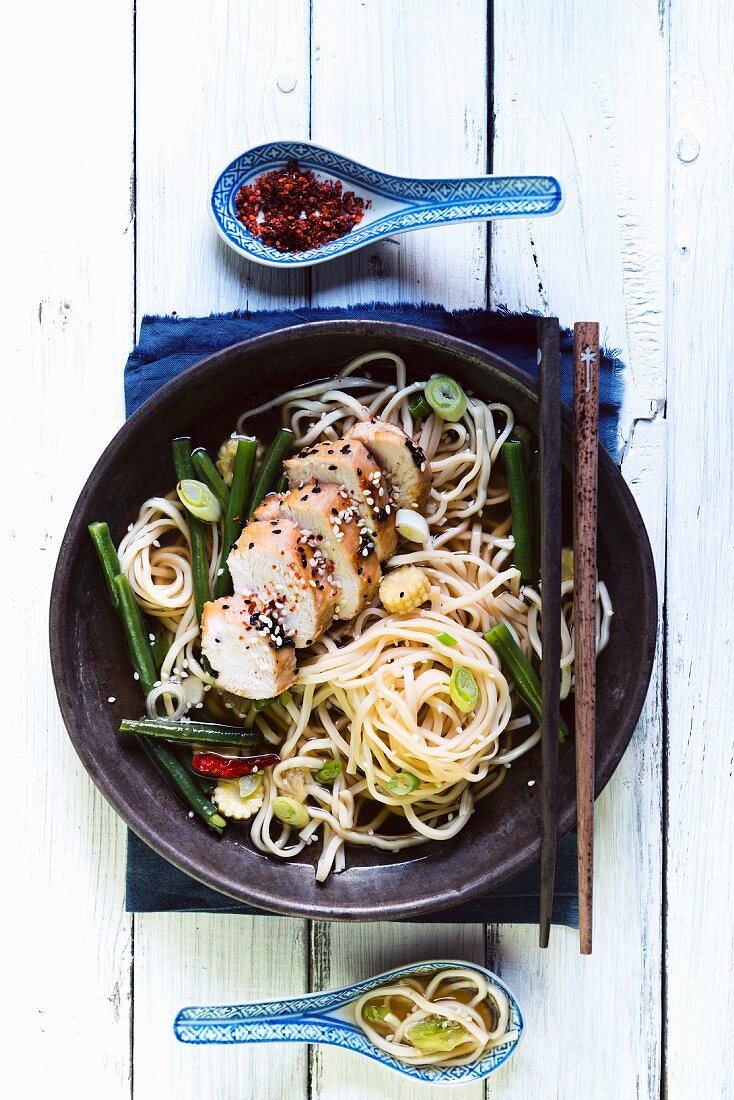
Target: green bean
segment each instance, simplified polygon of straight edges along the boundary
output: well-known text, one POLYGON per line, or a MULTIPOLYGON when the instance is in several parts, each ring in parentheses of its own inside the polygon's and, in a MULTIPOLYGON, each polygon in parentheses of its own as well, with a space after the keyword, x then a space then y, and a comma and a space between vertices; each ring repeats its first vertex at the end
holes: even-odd
MULTIPOLYGON (((126 576, 119 572, 119 561, 110 540, 106 523, 90 524, 90 533, 101 562, 106 581, 123 628, 133 663, 137 671, 143 692, 147 696, 156 682, 156 669, 152 651, 143 618, 126 576), (115 564, 118 571, 114 574, 115 564)), ((204 796, 202 790, 168 746, 141 736, 141 742, 148 755, 181 800, 220 835, 227 822, 204 796)))
POLYGON ((540 472, 540 458, 539 451, 535 450, 532 456, 530 474, 530 489, 532 526, 531 539, 532 565, 532 578, 531 583, 535 585, 540 577, 541 551, 541 495, 540 472))
POLYGON ((535 440, 532 432, 528 428, 521 424, 515 423, 509 437, 508 441, 519 442, 525 446, 526 450, 526 456, 529 456, 532 452, 535 440))
MULTIPOLYGON (((187 511, 185 515, 188 525, 191 544, 191 560, 192 578, 197 618, 197 626, 201 624, 204 605, 210 598, 209 579, 209 564, 207 556, 205 524, 187 511)), ((173 440, 173 456, 177 480, 195 479, 194 470, 191 453, 191 441, 189 437, 179 437, 173 440)))
POLYGON ((295 436, 291 429, 282 428, 277 433, 263 459, 258 472, 250 499, 247 514, 248 519, 255 509, 272 489, 282 474, 282 464, 285 457, 290 453, 295 436))
POLYGON ((141 741, 148 755, 164 774, 175 791, 190 809, 220 836, 226 825, 226 819, 218 813, 217 809, 206 796, 199 785, 186 767, 169 747, 151 738, 142 738, 141 741))
MULTIPOLYGON (((538 721, 542 721, 542 701, 540 680, 533 666, 517 644, 505 623, 499 623, 484 635, 485 639, 496 652, 505 671, 512 679, 519 694, 524 700, 538 721)), ((569 728, 561 716, 559 722, 559 739, 562 744, 569 735, 569 728)))
POLYGON ((98 555, 101 564, 106 586, 113 603, 117 606, 117 595, 113 583, 115 578, 121 571, 117 552, 110 535, 108 525, 102 521, 89 524, 88 529, 98 555))
POLYGON ((215 495, 223 510, 226 510, 229 495, 229 491, 216 466, 204 448, 196 448, 192 453, 192 460, 197 472, 215 495))
POLYGON ((215 588, 215 594, 217 598, 227 595, 231 592, 231 578, 227 562, 227 558, 242 529, 245 516, 245 504, 249 490, 255 463, 257 448, 257 439, 248 437, 238 439, 233 469, 233 478, 226 509, 223 529, 221 562, 215 588))
POLYGON ((143 692, 147 696, 154 686, 157 679, 157 675, 150 641, 146 633, 145 627, 140 609, 135 599, 127 577, 118 573, 113 582, 116 593, 118 611, 134 664, 139 676, 143 692))
POLYGON ((194 721, 188 722, 178 722, 150 719, 123 719, 120 726, 120 732, 128 732, 173 742, 191 744, 212 744, 238 748, 255 748, 262 745, 263 737, 260 731, 251 731, 236 727, 194 721))
POLYGON ((521 575, 521 580, 529 582, 532 578, 532 547, 531 518, 524 444, 519 441, 507 440, 502 449, 507 477, 512 515, 512 531, 514 542, 513 560, 521 575))

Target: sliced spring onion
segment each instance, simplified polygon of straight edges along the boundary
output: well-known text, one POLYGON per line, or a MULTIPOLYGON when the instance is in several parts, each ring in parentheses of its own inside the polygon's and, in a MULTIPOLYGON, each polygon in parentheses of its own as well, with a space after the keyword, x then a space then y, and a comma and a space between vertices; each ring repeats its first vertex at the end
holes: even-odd
POLYGON ((406 1029, 405 1036, 411 1044, 423 1053, 428 1054, 451 1051, 469 1038, 468 1031, 457 1021, 438 1016, 433 1016, 425 1019, 406 1029))
POLYGON ((391 793, 399 797, 412 793, 420 787, 420 780, 413 774, 407 771, 399 771, 392 776, 388 782, 388 788, 391 793))
POLYGON ((425 388, 425 399, 432 409, 445 420, 451 422, 458 422, 466 411, 468 400, 466 394, 458 383, 448 376, 438 375, 431 378, 425 388))
POLYGON ((239 780, 239 794, 241 798, 246 799, 251 797, 257 793, 262 785, 262 773, 258 772, 243 776, 239 780))
POLYGON ((561 577, 562 581, 571 580, 574 578, 574 553, 572 548, 563 547, 561 557, 561 577))
POLYGON ((409 411, 412 417, 416 419, 427 417, 432 411, 431 407, 428 403, 423 392, 419 392, 409 401, 408 406, 409 411))
POLYGON ((280 705, 285 707, 291 703, 293 697, 289 690, 284 690, 278 697, 278 702, 280 705))
POLYGON ((436 640, 441 643, 448 646, 453 646, 457 644, 457 639, 451 635, 445 632, 441 632, 436 636, 436 640))
POLYGON ((254 700, 254 706, 256 711, 262 710, 277 702, 277 697, 271 697, 267 698, 259 699, 254 700))
POLYGON ((179 482, 177 486, 177 494, 189 513, 200 520, 208 522, 217 522, 221 516, 222 509, 219 501, 213 492, 204 482, 192 479, 186 479, 179 482))
POLYGON ((299 829, 305 827, 309 822, 310 818, 307 809, 303 804, 292 798, 286 796, 282 796, 275 799, 272 804, 272 812, 279 820, 288 825, 299 829))
POLYGON ((326 761, 316 773, 315 778, 317 782, 324 783, 333 781, 342 771, 342 762, 336 758, 331 760, 326 761))
POLYGON ((474 677, 470 671, 463 667, 456 667, 451 674, 449 689, 450 697, 457 708, 464 713, 468 713, 476 708, 479 696, 478 686, 474 677))
POLYGON ((430 537, 429 527, 425 517, 418 512, 410 509, 398 509, 396 513, 396 528, 399 535, 408 541, 424 545, 429 541, 430 537))
POLYGON ((375 1005, 367 1004, 362 1012, 362 1015, 365 1020, 374 1022, 383 1020, 387 1017, 389 1010, 386 1005, 375 1005))
POLYGON ((146 711, 149 718, 153 720, 167 718, 172 721, 176 721, 181 718, 188 708, 188 702, 183 686, 176 681, 165 681, 153 687, 146 697, 146 711), (174 706, 174 712, 170 715, 161 715, 157 708, 158 699, 169 696, 174 706))

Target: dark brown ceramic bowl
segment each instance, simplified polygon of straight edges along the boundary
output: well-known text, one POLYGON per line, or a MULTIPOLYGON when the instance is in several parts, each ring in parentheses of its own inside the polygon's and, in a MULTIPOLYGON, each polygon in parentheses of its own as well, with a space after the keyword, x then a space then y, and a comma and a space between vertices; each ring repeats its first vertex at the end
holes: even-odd
MULTIPOLYGON (((220 840, 198 821, 192 821, 135 744, 117 735, 120 718, 142 713, 142 700, 113 608, 107 598, 86 526, 92 520, 106 520, 117 542, 145 498, 168 491, 175 481, 170 454, 172 437, 189 433, 197 443, 212 447, 231 432, 237 413, 298 384, 329 374, 356 354, 387 347, 401 354, 417 378, 438 370, 454 376, 479 395, 507 402, 529 425, 538 422, 535 384, 506 361, 460 340, 414 327, 389 323, 347 320, 303 325, 265 335, 224 350, 192 368, 157 392, 120 430, 96 464, 77 503, 62 544, 52 592, 50 630, 52 663, 60 705, 73 745, 97 786, 126 822, 149 845, 183 871, 232 897, 281 913, 313 918, 372 919, 406 918, 456 904, 499 883, 530 865, 539 855, 539 786, 527 787, 541 772, 538 749, 517 760, 497 793, 481 802, 466 829, 452 842, 431 844, 395 855, 371 849, 349 849, 347 870, 320 886, 314 879, 313 857, 281 862, 252 849, 246 828, 232 823, 220 840)), ((620 760, 638 720, 651 674, 656 633, 656 584, 650 545, 635 502, 611 458, 600 454, 599 565, 615 607, 611 641, 598 663, 597 794, 604 787, 620 760)), ((560 834, 575 824, 574 750, 571 742, 560 753, 560 834)), ((566 415, 565 462, 571 457, 566 415)))

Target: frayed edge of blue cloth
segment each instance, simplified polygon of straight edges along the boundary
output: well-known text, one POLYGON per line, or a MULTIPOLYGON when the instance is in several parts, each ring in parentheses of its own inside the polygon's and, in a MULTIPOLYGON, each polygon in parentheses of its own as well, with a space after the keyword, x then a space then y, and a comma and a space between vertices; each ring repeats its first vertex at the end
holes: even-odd
MULTIPOLYGON (((537 378, 535 327, 539 314, 514 314, 504 309, 493 311, 474 309, 451 311, 431 303, 419 305, 405 303, 387 304, 373 302, 347 307, 306 307, 292 310, 236 311, 194 318, 171 315, 147 315, 142 319, 139 342, 129 356, 125 370, 126 413, 129 417, 161 386, 201 360, 233 344, 280 329, 316 321, 348 319, 391 321, 439 331, 476 344, 507 359, 533 378, 537 378)), ((626 368, 617 349, 603 348, 600 365, 600 441, 616 462, 621 458, 622 441, 619 431, 619 413, 622 405, 626 368)), ((561 329, 561 352, 562 398, 569 405, 572 399, 572 331, 561 329)))

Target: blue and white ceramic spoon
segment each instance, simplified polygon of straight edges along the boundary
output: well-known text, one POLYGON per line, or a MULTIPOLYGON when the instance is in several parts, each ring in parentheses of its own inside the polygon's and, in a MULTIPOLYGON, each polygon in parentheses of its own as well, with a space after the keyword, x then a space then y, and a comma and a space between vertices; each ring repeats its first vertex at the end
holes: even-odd
POLYGON ((488 1077, 512 1055, 520 1042, 524 1026, 520 1009, 512 993, 498 977, 479 965, 453 960, 432 960, 402 967, 340 989, 276 1001, 224 1006, 203 1006, 182 1008, 174 1020, 174 1034, 181 1042, 192 1044, 220 1044, 278 1042, 298 1042, 331 1044, 364 1055, 407 1077, 433 1084, 461 1084, 488 1077), (506 1039, 476 1061, 466 1065, 417 1067, 400 1062, 373 1045, 354 1021, 352 1005, 364 993, 412 975, 425 975, 456 966, 473 968, 504 990, 510 1002, 510 1022, 506 1039))
POLYGON ((305 267, 341 256, 385 237, 425 227, 452 223, 555 214, 562 207, 563 195, 559 182, 551 176, 482 176, 473 178, 429 179, 394 176, 363 165, 345 156, 309 142, 288 140, 268 143, 252 148, 239 156, 220 173, 211 192, 210 209, 216 228, 228 245, 250 260, 276 268, 305 267), (267 171, 284 167, 289 160, 297 160, 300 167, 311 169, 321 178, 336 178, 371 203, 360 223, 349 234, 321 246, 299 253, 281 252, 253 237, 236 217, 235 198, 241 187, 267 171))

